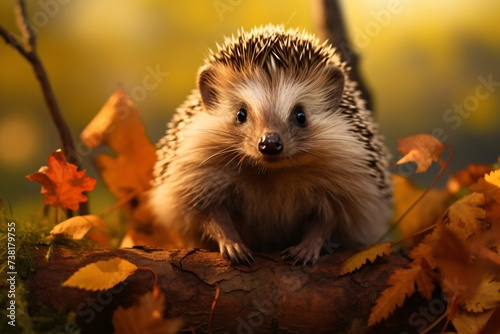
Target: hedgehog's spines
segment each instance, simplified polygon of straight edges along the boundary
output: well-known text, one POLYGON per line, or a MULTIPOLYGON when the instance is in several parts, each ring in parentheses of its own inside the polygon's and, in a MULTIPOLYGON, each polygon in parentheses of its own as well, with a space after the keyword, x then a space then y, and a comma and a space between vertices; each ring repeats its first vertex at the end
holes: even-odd
MULTIPOLYGON (((274 26, 268 25, 255 28, 248 32, 241 29, 234 35, 225 38, 222 44, 216 43, 217 51, 210 50, 205 64, 215 65, 219 64, 231 67, 238 71, 243 71, 247 67, 260 66, 266 70, 270 76, 277 67, 285 69, 290 68, 298 71, 302 71, 329 63, 340 68, 346 75, 350 70, 350 66, 341 60, 336 51, 327 41, 320 43, 315 37, 304 30, 292 29, 287 30, 282 26, 274 26)), ((377 129, 372 120, 369 112, 365 108, 365 104, 356 88, 356 83, 349 80, 347 76, 343 93, 338 112, 345 115, 349 118, 353 128, 353 133, 364 145, 367 151, 367 165, 377 172, 379 188, 387 188, 390 193, 390 182, 387 170, 388 156, 377 133, 377 129), (374 163, 373 153, 379 159, 374 163)), ((179 126, 183 123, 189 122, 192 115, 201 109, 198 92, 194 91, 185 103, 178 108, 176 116, 169 125, 168 136, 172 140, 178 131, 179 126)), ((159 152, 159 160, 164 161, 164 168, 155 171, 155 176, 159 178, 166 169, 169 159, 174 157, 175 147, 175 141, 168 140, 159 142, 165 145, 159 152)))

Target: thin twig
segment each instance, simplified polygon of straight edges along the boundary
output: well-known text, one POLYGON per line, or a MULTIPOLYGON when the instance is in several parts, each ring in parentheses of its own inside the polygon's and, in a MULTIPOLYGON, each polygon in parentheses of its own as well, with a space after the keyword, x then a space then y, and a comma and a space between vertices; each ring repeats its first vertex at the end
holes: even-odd
MULTIPOLYGON (((66 156, 68 161, 76 165, 80 168, 79 164, 74 154, 76 151, 70 130, 61 113, 46 72, 42 63, 36 52, 36 35, 27 17, 26 6, 24 0, 17 0, 16 12, 17 24, 22 34, 26 41, 23 45, 16 37, 1 26, 0 27, 0 34, 8 45, 10 45, 22 55, 33 67, 36 76, 41 86, 45 101, 48 107, 51 117, 57 128, 62 145, 62 149, 66 156)), ((88 209, 87 202, 80 203, 79 211, 82 215, 88 213, 88 209)), ((69 217, 72 212, 68 212, 69 217)))
POLYGON ((27 19, 27 14, 25 2, 24 0, 18 0, 15 9, 17 25, 21 31, 23 36, 26 40, 26 46, 28 51, 34 51, 36 47, 36 35, 30 23, 27 19))
POLYGON ((215 296, 211 306, 210 313, 208 321, 208 333, 211 334, 212 332, 211 326, 212 324, 212 320, 216 304, 218 300, 219 296, 220 290, 219 286, 216 287, 215 296))

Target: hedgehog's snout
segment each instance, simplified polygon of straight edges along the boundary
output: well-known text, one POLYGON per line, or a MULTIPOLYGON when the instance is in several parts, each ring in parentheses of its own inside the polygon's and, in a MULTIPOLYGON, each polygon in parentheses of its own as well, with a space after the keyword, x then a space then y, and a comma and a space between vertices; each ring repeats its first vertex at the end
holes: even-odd
POLYGON ((283 151, 283 142, 279 134, 277 133, 266 133, 259 139, 258 146, 259 150, 262 154, 267 155, 274 155, 278 154, 283 151))

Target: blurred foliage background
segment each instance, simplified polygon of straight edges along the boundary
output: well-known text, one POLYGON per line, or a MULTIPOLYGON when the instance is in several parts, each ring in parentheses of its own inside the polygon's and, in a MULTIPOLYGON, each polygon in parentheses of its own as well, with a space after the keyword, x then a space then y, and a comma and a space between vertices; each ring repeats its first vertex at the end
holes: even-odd
MULTIPOLYGON (((249 29, 256 25, 272 23, 318 32, 317 2, 294 0, 210 0, 206 1, 142 0, 27 0, 29 17, 38 34, 38 51, 47 71, 62 111, 79 146, 78 134, 100 109, 114 89, 119 85, 129 92, 141 111, 150 138, 155 143, 163 134, 167 123, 175 109, 195 85, 196 73, 209 49, 240 28, 249 29), (156 70, 161 72, 154 89, 145 89, 144 78, 156 70)), ((455 171, 472 163, 492 163, 500 154, 500 20, 500 2, 493 0, 424 0, 420 1, 402 0, 343 0, 342 6, 353 47, 360 53, 362 72, 374 98, 374 107, 381 129, 395 157, 396 139, 419 133, 431 133, 455 148, 455 155, 450 170, 455 171)), ((28 182, 24 177, 46 163, 48 155, 60 146, 57 133, 49 117, 41 90, 30 65, 9 46, 2 42, 0 46, 0 196, 17 218, 28 219, 40 212, 42 201, 38 184, 28 182)), ((0 4, 0 25, 19 36, 13 12, 15 0, 2 0, 0 4)), ((100 182, 90 199, 91 211, 97 213, 115 201, 100 182)), ((83 164, 91 176, 98 177, 91 162, 100 150, 82 150, 83 164)))

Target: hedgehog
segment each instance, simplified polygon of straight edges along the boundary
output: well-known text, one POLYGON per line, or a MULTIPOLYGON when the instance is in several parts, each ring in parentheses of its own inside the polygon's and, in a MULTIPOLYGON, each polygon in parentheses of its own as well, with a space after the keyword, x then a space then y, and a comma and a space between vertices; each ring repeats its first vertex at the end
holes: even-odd
POLYGON ((371 115, 353 81, 348 78, 349 67, 341 61, 334 48, 325 42, 321 44, 313 35, 301 30, 269 25, 247 31, 241 30, 211 52, 197 74, 197 87, 178 109, 170 122, 165 136, 159 141, 152 189, 149 195, 149 204, 157 222, 167 225, 194 237, 194 246, 206 245, 206 240, 211 240, 225 259, 235 264, 253 264, 253 252, 279 252, 295 264, 316 264, 325 241, 339 243, 344 247, 358 249, 376 241, 385 233, 392 211, 392 189, 388 167, 389 155, 371 115))

